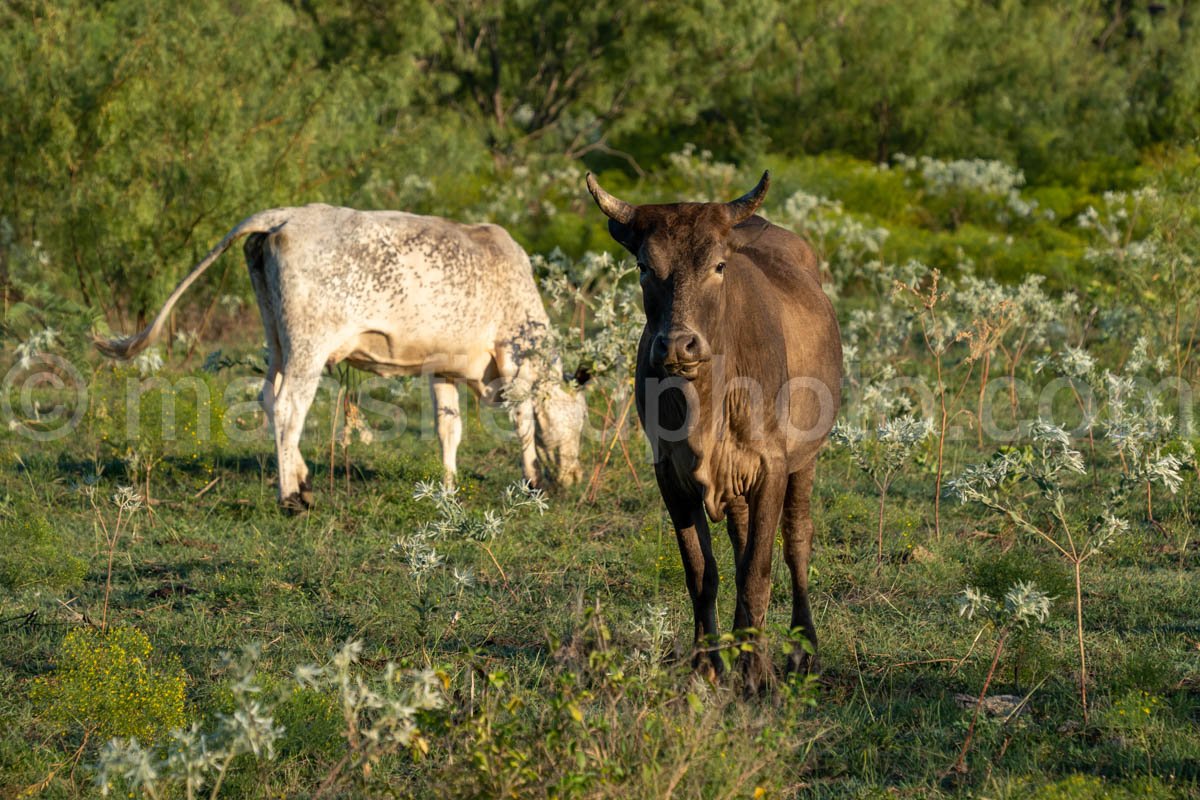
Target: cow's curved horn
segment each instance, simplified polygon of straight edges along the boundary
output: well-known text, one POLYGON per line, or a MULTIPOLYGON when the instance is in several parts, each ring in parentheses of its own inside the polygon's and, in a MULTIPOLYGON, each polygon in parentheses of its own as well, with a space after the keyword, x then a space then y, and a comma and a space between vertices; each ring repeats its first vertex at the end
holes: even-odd
POLYGON ((593 175, 589 172, 586 177, 587 186, 599 207, 608 217, 621 224, 629 224, 632 220, 636 211, 636 207, 611 195, 601 188, 593 175))
POLYGON ((738 224, 747 219, 755 213, 761 205, 770 185, 769 170, 764 172, 760 180, 753 190, 739 198, 726 204, 734 225, 738 224))

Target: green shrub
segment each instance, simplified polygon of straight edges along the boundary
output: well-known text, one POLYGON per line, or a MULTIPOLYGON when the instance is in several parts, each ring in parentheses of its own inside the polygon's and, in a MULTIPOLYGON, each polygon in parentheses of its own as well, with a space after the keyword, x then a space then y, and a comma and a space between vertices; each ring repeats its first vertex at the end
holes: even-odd
POLYGON ((91 402, 84 422, 97 447, 97 458, 115 458, 121 461, 127 480, 144 493, 161 469, 191 476, 194 485, 201 486, 211 480, 218 456, 228 443, 226 428, 225 385, 219 377, 200 370, 187 373, 160 372, 162 366, 149 363, 143 375, 135 365, 119 365, 99 370, 89 389, 91 402))
POLYGON ((537 677, 499 669, 487 672, 472 712, 437 742, 450 754, 440 772, 444 795, 463 798, 734 797, 783 796, 815 733, 804 712, 815 703, 815 679, 781 682, 775 697, 780 713, 773 715, 740 700, 736 692, 722 692, 701 681, 687 681, 685 665, 662 662, 661 646, 674 632, 643 630, 644 648, 629 655, 614 640, 600 612, 587 613, 586 627, 550 644, 556 656, 537 677))
POLYGON ((177 663, 159 667, 151 663, 152 645, 144 633, 132 628, 114 628, 104 632, 89 626, 70 630, 61 645, 54 673, 37 679, 32 688, 32 699, 48 721, 68 732, 78 727, 94 739, 103 741, 115 737, 135 737, 143 741, 155 741, 185 723, 185 696, 186 674, 177 663))
POLYGON ((43 516, 37 514, 19 513, 0 521, 0 588, 8 592, 34 587, 58 590, 78 586, 87 571, 85 562, 71 553, 72 548, 60 531, 53 528, 43 516))
POLYGON ((1155 778, 1142 778, 1125 785, 1109 783, 1098 777, 1077 774, 1047 784, 1023 794, 1031 800, 1122 800, 1139 797, 1173 797, 1181 795, 1155 778))
POLYGON ((823 522, 826 532, 823 538, 828 542, 867 542, 875 524, 877 509, 877 500, 866 493, 844 492, 836 495, 826 506, 823 522))
POLYGON ((836 154, 823 154, 784 161, 775 156, 771 157, 773 179, 788 190, 779 192, 776 201, 790 193, 792 183, 796 183, 807 192, 842 201, 848 210, 868 214, 881 219, 900 218, 909 211, 914 199, 914 192, 904 184, 904 176, 901 171, 877 168, 874 163, 836 154), (774 167, 776 161, 780 161, 779 168, 774 167))
POLYGON ((321 756, 335 760, 344 748, 343 723, 336 698, 327 693, 308 688, 298 688, 291 692, 275 709, 276 720, 285 732, 280 743, 280 751, 283 756, 310 757, 321 756))
POLYGON ((1030 558, 1028 552, 1016 547, 1004 552, 987 551, 970 566, 968 584, 976 587, 994 597, 1002 597, 1009 587, 1019 582, 1035 584, 1051 597, 1060 600, 1071 597, 1074 591, 1070 572, 1067 566, 1055 560, 1047 558, 1030 558))

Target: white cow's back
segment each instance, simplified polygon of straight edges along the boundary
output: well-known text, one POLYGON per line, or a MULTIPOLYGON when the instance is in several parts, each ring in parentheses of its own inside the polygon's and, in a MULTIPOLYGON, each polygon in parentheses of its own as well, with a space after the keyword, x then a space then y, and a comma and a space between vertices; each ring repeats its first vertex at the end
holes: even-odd
POLYGON ((474 383, 485 380, 496 367, 498 349, 519 338, 526 327, 548 323, 526 254, 502 228, 489 224, 473 225, 395 211, 360 211, 319 204, 284 210, 288 221, 266 236, 263 266, 267 285, 278 301, 278 322, 285 350, 317 348, 325 350, 327 364, 348 360, 358 366, 385 374, 437 373, 474 383))

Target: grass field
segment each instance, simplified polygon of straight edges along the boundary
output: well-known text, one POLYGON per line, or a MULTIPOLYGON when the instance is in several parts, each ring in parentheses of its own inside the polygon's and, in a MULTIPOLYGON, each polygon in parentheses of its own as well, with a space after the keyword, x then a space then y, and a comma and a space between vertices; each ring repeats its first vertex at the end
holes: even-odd
MULTIPOLYGON (((153 645, 152 664, 185 672, 185 719, 207 726, 234 703, 220 653, 259 643, 258 673, 282 731, 272 760, 247 754, 233 760, 221 792, 228 797, 312 796, 349 750, 335 690, 285 690, 297 665, 326 663, 347 640, 362 640, 362 670, 377 675, 385 662, 440 671, 448 697, 446 708, 422 713, 427 752, 399 746, 367 771, 357 761, 328 787, 331 796, 860 796, 873 794, 1074 797, 1191 794, 1200 775, 1197 668, 1200 663, 1200 588, 1191 509, 1195 480, 1157 504, 1158 525, 1140 522, 1086 566, 1085 623, 1091 685, 1088 724, 1079 703, 1070 568, 993 514, 947 502, 940 540, 930 532, 928 481, 920 469, 896 482, 886 512, 883 562, 875 563, 875 491, 840 447, 823 454, 815 500, 818 535, 812 578, 823 665, 817 682, 782 684, 768 698, 743 700, 734 680, 713 686, 689 678, 690 615, 678 553, 638 437, 629 439, 637 480, 623 459, 610 461, 594 503, 578 489, 551 496, 545 513, 520 508, 491 540, 445 535, 436 546, 446 563, 418 576, 394 544, 435 516, 434 504, 413 494, 440 469, 435 439, 412 430, 391 442, 351 446, 348 482, 340 449, 331 490, 328 460, 329 405, 316 407, 305 443, 319 496, 316 511, 295 518, 276 511, 267 441, 165 460, 151 475, 152 506, 125 514, 113 554, 107 625, 136 627, 153 645), (1049 619, 1010 638, 987 693, 1023 696, 1022 708, 979 717, 963 770, 954 770, 975 706, 954 698, 979 695, 996 649, 997 627, 960 616, 956 596, 969 584, 999 597, 1017 579, 1031 579, 1054 598, 1049 619)), ((48 552, 82 560, 81 573, 60 589, 17 592, 4 601, 0 759, 5 797, 36 786, 48 797, 93 795, 85 732, 143 712, 145 705, 105 707, 118 719, 55 717, 53 701, 31 702, 31 685, 53 671, 66 632, 103 616, 109 545, 118 510, 109 497, 128 482, 128 466, 82 435, 37 447, 12 436, 3 480, 6 569, 15 574, 48 552), (41 552, 27 540, 35 520, 47 523, 41 552)), ((504 489, 520 477, 514 445, 496 441, 468 413, 459 497, 470 516, 500 506, 504 489)), ((732 617, 730 549, 717 525, 722 625, 732 617)), ((787 570, 777 557, 771 621, 786 624, 787 570)), ((1073 492, 1070 514, 1086 517, 1091 486, 1073 492)), ((420 386, 402 400, 412 419, 419 419, 420 386)), ((960 446, 948 472, 975 453, 960 446)), ((602 453, 595 444, 585 453, 593 465, 602 453)))
MULTIPOLYGON (((179 313, 175 352, 119 367, 99 360, 86 341, 96 316, 26 279, 5 315, 4 430, 0 443, 0 797, 512 797, 597 798, 854 797, 1186 797, 1200 794, 1200 597, 1194 416, 1200 287, 1193 155, 1138 189, 1099 196, 1060 187, 1021 188, 1021 174, 993 161, 925 162, 888 167, 824 156, 783 165, 767 213, 810 238, 824 260, 845 343, 847 376, 839 433, 821 456, 814 497, 816 544, 810 577, 821 647, 819 675, 780 681, 767 696, 744 698, 736 671, 715 685, 690 674, 692 620, 679 554, 636 426, 621 447, 611 435, 631 382, 629 354, 642 319, 637 289, 609 256, 535 252, 535 268, 569 365, 583 359, 597 375, 589 394, 593 434, 583 448, 585 484, 534 501, 509 491, 521 474, 506 420, 467 397, 458 495, 433 492, 441 468, 422 383, 370 384, 342 369, 317 398, 302 446, 313 473, 317 508, 299 517, 276 509, 274 451, 255 400, 262 370, 252 303, 219 294, 179 313), (339 390, 347 389, 366 428, 345 425, 339 390), (408 423, 398 432, 385 419, 399 409, 408 423)), ((732 195, 737 170, 687 150, 667 184, 640 188, 639 194, 732 195)), ((576 242, 594 226, 576 174, 537 238, 576 242)), ((777 556, 768 632, 776 667, 799 642, 786 628, 789 578, 777 556)), ((722 626, 733 620, 732 557, 723 524, 715 526, 722 626)), ((10 255, 21 275, 37 276, 44 256, 35 249, 10 255)), ((732 662, 748 639, 734 631, 713 646, 732 662)))

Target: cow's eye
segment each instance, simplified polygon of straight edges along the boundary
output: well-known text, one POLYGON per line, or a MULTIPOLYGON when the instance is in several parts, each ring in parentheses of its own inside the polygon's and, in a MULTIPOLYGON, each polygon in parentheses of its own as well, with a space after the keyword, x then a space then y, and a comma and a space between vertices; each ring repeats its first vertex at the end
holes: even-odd
POLYGON ((644 274, 650 270, 647 264, 643 262, 638 262, 638 267, 640 272, 644 274))
POLYGON ((723 274, 726 266, 725 262, 720 262, 716 265, 715 270, 717 274, 723 274))

